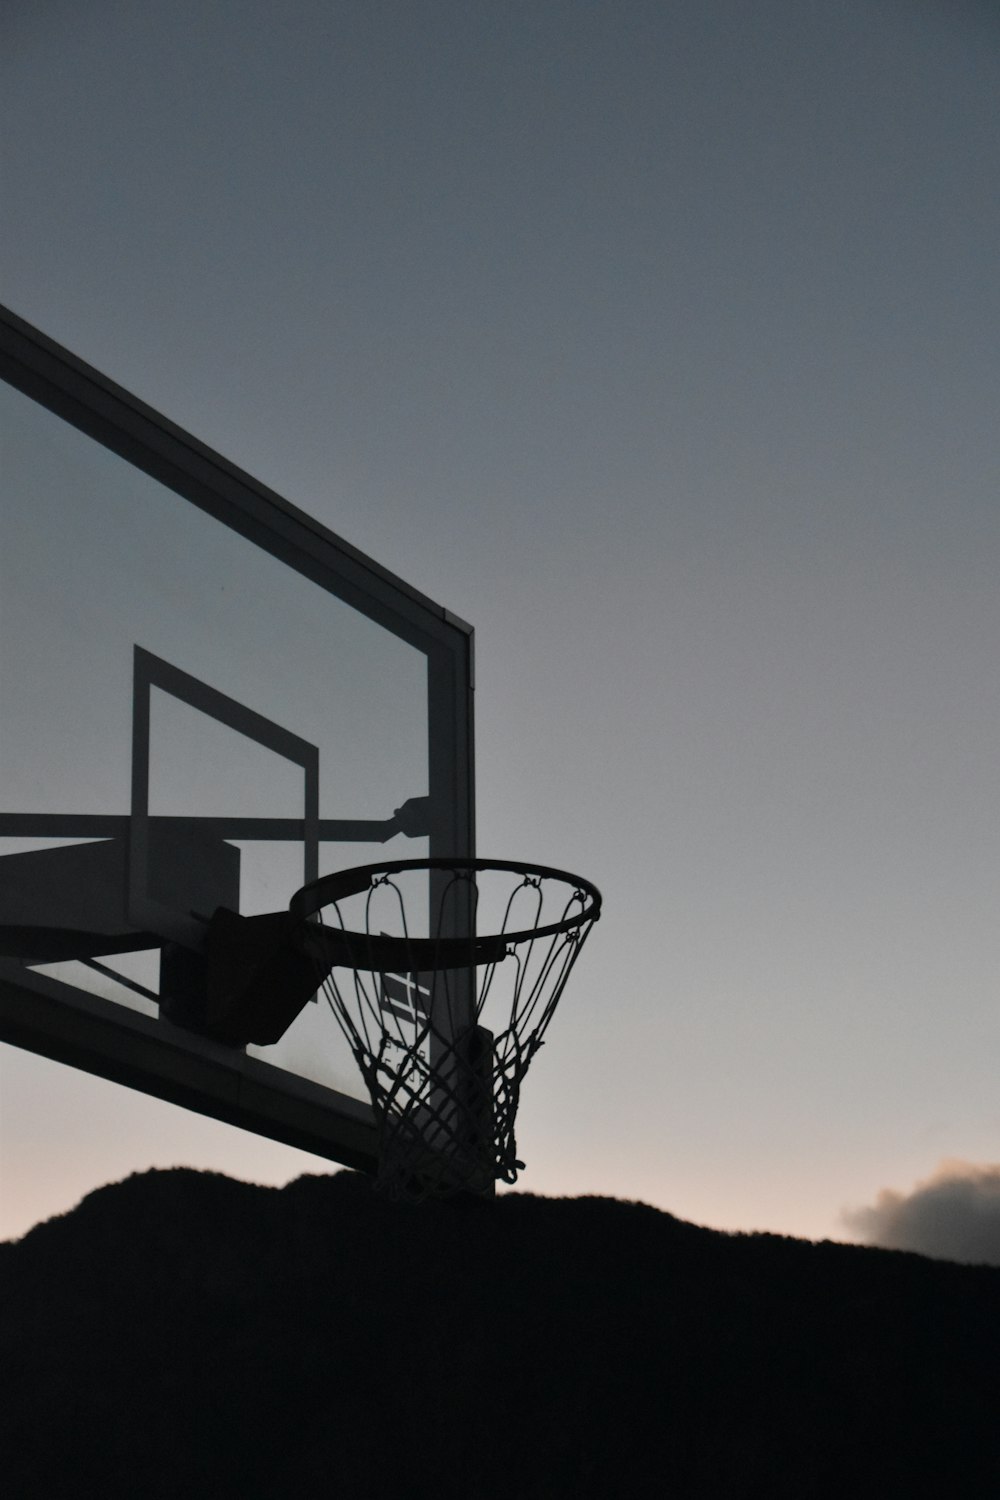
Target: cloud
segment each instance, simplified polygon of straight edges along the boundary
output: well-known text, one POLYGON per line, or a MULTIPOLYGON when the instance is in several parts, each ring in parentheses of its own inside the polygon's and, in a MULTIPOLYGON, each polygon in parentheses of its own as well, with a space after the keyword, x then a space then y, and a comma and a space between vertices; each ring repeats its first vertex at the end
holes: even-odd
POLYGON ((909 1194, 883 1188, 873 1205, 842 1211, 842 1222, 866 1244, 915 1252, 936 1258, 965 1262, 1000 1265, 1000 1164, 981 1165, 955 1160, 942 1161, 930 1178, 916 1184, 909 1194))

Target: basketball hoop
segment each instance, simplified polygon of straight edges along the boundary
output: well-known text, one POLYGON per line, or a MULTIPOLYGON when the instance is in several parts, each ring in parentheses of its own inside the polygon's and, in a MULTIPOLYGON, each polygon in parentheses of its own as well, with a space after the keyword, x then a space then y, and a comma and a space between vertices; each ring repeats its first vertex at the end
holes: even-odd
POLYGON ((437 858, 384 863, 337 873, 307 884, 292 900, 291 913, 301 924, 299 940, 315 964, 319 982, 364 1076, 380 1133, 379 1186, 393 1197, 415 1200, 464 1192, 489 1193, 497 1180, 513 1184, 523 1163, 518 1160, 514 1129, 521 1083, 545 1033, 580 950, 601 909, 601 895, 590 882, 558 870, 505 861, 437 858))

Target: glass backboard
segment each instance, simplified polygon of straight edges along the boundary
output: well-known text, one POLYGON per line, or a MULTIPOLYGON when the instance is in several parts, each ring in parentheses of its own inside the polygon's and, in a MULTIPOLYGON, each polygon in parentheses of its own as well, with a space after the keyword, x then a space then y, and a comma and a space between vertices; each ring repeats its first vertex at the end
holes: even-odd
POLYGON ((276 1043, 237 1045, 202 1025, 188 1002, 199 984, 207 928, 219 909, 246 917, 286 910, 294 891, 320 874, 385 858, 474 855, 471 629, 11 315, 2 312, 0 579, 0 1038, 351 1165, 372 1165, 373 1122, 353 1060, 324 1006, 310 1000, 276 1043))

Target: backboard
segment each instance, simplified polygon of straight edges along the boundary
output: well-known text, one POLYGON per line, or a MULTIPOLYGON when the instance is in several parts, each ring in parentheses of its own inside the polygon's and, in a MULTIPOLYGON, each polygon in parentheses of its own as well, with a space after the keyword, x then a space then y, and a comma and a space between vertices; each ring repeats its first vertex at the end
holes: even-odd
POLYGON ((0 428, 3 432, 0 597, 0 1038, 346 1164, 369 1168, 375 1153, 374 1124, 361 1076, 323 1005, 307 1002, 278 1042, 237 1047, 197 1022, 208 926, 219 909, 248 916, 285 910, 293 891, 321 874, 383 858, 474 855, 471 634, 468 627, 15 317, 0 312, 0 428))

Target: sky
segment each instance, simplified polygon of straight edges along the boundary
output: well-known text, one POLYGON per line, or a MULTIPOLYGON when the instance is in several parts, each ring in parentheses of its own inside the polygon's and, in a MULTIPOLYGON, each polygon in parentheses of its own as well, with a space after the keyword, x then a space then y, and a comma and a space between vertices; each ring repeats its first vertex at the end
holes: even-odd
MULTIPOLYGON (((991 4, 890 0, 655 0, 285 0, 13 2, 0 19, 1 302, 476 627, 478 850, 577 870, 602 888, 606 906, 524 1090, 518 1130, 527 1191, 636 1197, 705 1225, 831 1238, 871 1237, 883 1206, 953 1164, 963 1184, 995 1184, 1000 1151, 1000 808, 996 793, 1000 708, 998 332, 1000 236, 1000 23, 991 4)), ((7 1047, 0 1051, 0 1235, 15 1235, 128 1171, 183 1162, 274 1183, 326 1164, 7 1047)))

